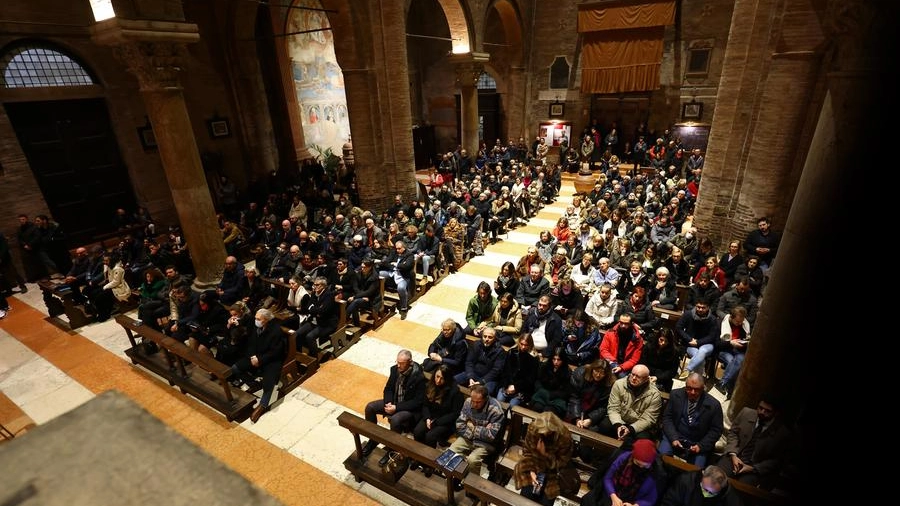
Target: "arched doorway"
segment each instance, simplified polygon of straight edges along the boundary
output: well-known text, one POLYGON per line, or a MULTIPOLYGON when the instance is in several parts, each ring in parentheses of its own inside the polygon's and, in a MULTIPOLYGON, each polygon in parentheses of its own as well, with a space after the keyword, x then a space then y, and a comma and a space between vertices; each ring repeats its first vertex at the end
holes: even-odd
MULTIPOLYGON (((55 46, 41 41, 20 41, 5 48, 0 54, 0 87, 7 91, 15 90, 14 100, 5 99, 3 104, 19 143, 54 220, 60 223, 70 246, 90 242, 114 229, 113 218, 117 207, 135 212, 136 201, 128 172, 122 160, 105 101, 92 73, 74 58, 55 46), (95 94, 90 90, 71 93, 72 88, 94 88, 95 94)), ((146 150, 156 149, 150 127, 145 131, 138 131, 146 150)))

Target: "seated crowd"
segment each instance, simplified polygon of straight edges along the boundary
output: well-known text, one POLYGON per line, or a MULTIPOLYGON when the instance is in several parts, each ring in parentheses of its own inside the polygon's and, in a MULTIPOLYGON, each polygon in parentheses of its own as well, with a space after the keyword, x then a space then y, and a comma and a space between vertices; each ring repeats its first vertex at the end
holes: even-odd
MULTIPOLYGON (((726 475, 769 488, 775 485, 788 449, 789 430, 778 423, 778 401, 768 398, 733 422, 724 456, 715 455, 715 445, 723 432, 721 404, 705 391, 706 361, 722 361, 726 372, 716 387, 729 396, 737 380, 777 242, 764 217, 745 241, 731 241, 727 254, 717 255, 709 238, 699 238, 691 222, 694 201, 700 170, 693 171, 688 181, 669 171, 648 177, 639 172, 622 175, 610 167, 587 195, 575 195, 553 230, 544 230, 516 264, 504 262, 494 282, 481 281, 466 309, 466 323, 446 320, 422 364, 411 364, 409 353, 400 353, 382 399, 366 408, 367 420, 383 413, 395 428, 433 446, 456 434, 455 451, 468 453, 476 469, 497 432, 493 421, 501 403, 526 406, 628 443, 648 438, 659 452, 680 457, 701 467, 716 460, 726 475), (674 327, 664 325, 658 310, 682 311, 674 327), (447 385, 467 387, 472 395, 464 400, 447 392, 447 385), (674 378, 686 380, 684 388, 673 389, 674 378), (685 354, 691 359, 678 375, 685 354), (664 408, 662 392, 670 393, 664 408)), ((227 254, 219 286, 197 295, 190 287, 188 247, 175 229, 166 243, 145 238, 142 249, 127 237, 112 251, 79 249, 66 279, 102 321, 113 313, 117 278, 139 288, 139 318, 148 325, 215 357, 240 372, 269 378, 255 420, 264 412, 277 378, 271 366, 284 353, 270 324, 275 309, 288 311, 281 324, 296 334, 297 347, 315 356, 319 342, 337 330, 339 304, 346 304, 347 319, 358 325, 361 311, 378 309, 380 278, 399 295, 398 312, 404 319, 416 289, 416 273, 434 277, 437 271, 455 272, 470 256, 483 254, 485 237, 493 243, 502 231, 524 222, 559 193, 561 167, 531 163, 515 148, 509 157, 480 153, 474 164, 452 164, 453 152, 443 160, 424 201, 404 202, 400 195, 381 213, 360 209, 346 192, 334 199, 327 188, 271 194, 261 207, 256 201, 219 219, 227 254), (240 258, 244 243, 254 248, 255 267, 245 267, 240 258), (266 345, 251 344, 253 335, 266 336, 266 345)))

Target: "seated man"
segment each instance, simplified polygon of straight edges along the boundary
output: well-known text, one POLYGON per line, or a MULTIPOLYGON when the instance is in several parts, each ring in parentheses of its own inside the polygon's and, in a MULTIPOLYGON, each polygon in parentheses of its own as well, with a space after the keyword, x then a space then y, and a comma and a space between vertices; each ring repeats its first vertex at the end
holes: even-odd
MULTIPOLYGON (((370 422, 377 423, 377 415, 381 414, 387 418, 392 431, 399 433, 412 431, 416 424, 421 413, 425 397, 425 380, 421 366, 413 361, 411 351, 402 349, 397 356, 395 365, 391 367, 389 377, 384 387, 382 399, 371 401, 365 406, 365 419, 370 422)), ((370 440, 362 447, 362 456, 367 456, 379 445, 375 440, 370 440)), ((387 462, 390 451, 386 451, 384 457, 379 461, 379 465, 383 465, 387 462)))
POLYGON ((746 318, 746 309, 741 306, 735 306, 731 311, 728 317, 722 320, 720 333, 721 338, 716 345, 717 358, 725 364, 724 375, 716 385, 716 389, 721 393, 726 394, 726 398, 730 399, 743 363, 749 343, 750 335, 750 325, 746 318))
POLYGON ((398 311, 400 315, 401 319, 405 319, 409 308, 409 287, 412 286, 414 291, 414 274, 415 258, 412 252, 407 249, 405 242, 399 240, 394 244, 395 248, 380 265, 379 276, 385 278, 390 282, 393 281, 396 287, 399 297, 398 311))
POLYGON ((759 402, 756 408, 745 407, 736 415, 726 435, 727 440, 724 455, 717 464, 730 477, 753 486, 757 486, 769 490, 773 487, 789 450, 793 432, 782 421, 779 416, 779 405, 769 397, 764 396, 759 402))
POLYGON ((502 370, 506 356, 505 350, 496 342, 496 331, 491 327, 485 327, 482 332, 481 341, 476 343, 469 348, 465 364, 465 370, 453 377, 457 384, 470 388, 475 385, 485 385, 489 391, 496 391, 497 381, 502 370))
POLYGON ((637 364, 628 376, 618 379, 613 385, 608 402, 607 417, 598 424, 598 432, 623 441, 630 442, 639 439, 654 439, 655 428, 662 408, 662 398, 656 386, 649 381, 650 371, 645 365, 637 364))
POLYGON ((73 300, 76 304, 85 302, 86 298, 81 291, 81 287, 85 285, 88 274, 90 270, 91 261, 88 255, 87 248, 80 247, 75 250, 71 268, 65 276, 63 282, 67 285, 71 287, 73 300))
POLYGON ((324 277, 316 277, 313 282, 312 290, 309 294, 308 305, 300 308, 300 314, 308 316, 296 331, 298 352, 303 346, 307 349, 310 356, 314 357, 318 356, 318 344, 320 339, 327 338, 337 330, 340 308, 335 300, 335 294, 324 277))
POLYGON ((552 309, 550 295, 543 295, 537 300, 537 305, 526 312, 521 333, 531 335, 534 343, 534 350, 544 357, 549 359, 553 349, 562 344, 563 338, 563 328, 561 318, 557 312, 552 309))
POLYGON ((715 445, 723 431, 723 411, 719 401, 705 392, 705 383, 701 374, 693 373, 685 380, 685 387, 672 390, 662 416, 662 424, 663 436, 659 448, 660 453, 667 455, 676 455, 699 467, 704 467, 715 449, 715 445))
POLYGON ((470 397, 466 399, 456 421, 457 437, 449 448, 452 452, 467 456, 469 472, 479 476, 484 458, 497 452, 503 436, 503 430, 506 418, 502 406, 499 401, 489 395, 488 390, 484 385, 478 384, 471 388, 470 397))
POLYGON ((374 268, 374 262, 368 258, 362 261, 359 273, 355 277, 353 287, 343 287, 344 293, 347 298, 348 305, 346 309, 347 316, 355 326, 359 327, 360 323, 359 311, 364 309, 368 310, 377 308, 381 304, 380 295, 380 278, 374 268))
POLYGON ((442 365, 447 365, 454 375, 464 372, 468 349, 468 344, 462 329, 453 319, 448 318, 441 323, 441 330, 438 335, 428 348, 428 356, 423 360, 422 367, 427 372, 432 372, 442 365))
POLYGON ((535 263, 530 266, 528 276, 520 281, 515 298, 524 312, 536 304, 539 298, 550 293, 551 288, 549 280, 543 275, 544 269, 542 266, 535 263))
POLYGON ((483 328, 481 323, 490 319, 497 305, 497 300, 493 297, 490 285, 484 281, 480 281, 475 294, 468 303, 466 311, 466 321, 467 325, 463 331, 468 335, 480 336, 483 328))
POLYGON ((599 350, 600 357, 608 361, 611 367, 611 372, 621 378, 627 376, 637 365, 640 360, 643 343, 643 336, 639 326, 632 321, 633 317, 631 313, 621 313, 618 318, 618 322, 604 334, 599 350))
POLYGON ((232 304, 241 298, 241 284, 244 278, 244 265, 239 262, 235 256, 227 256, 224 263, 224 269, 220 283, 217 285, 216 292, 222 304, 228 305, 232 304))
POLYGON ((678 379, 684 380, 691 372, 698 371, 702 372, 706 357, 713 353, 715 344, 718 338, 717 334, 720 328, 717 319, 711 315, 708 301, 700 298, 693 309, 684 311, 676 324, 675 329, 680 341, 680 345, 686 348, 686 353, 691 359, 678 379))
POLYGON ((240 374, 249 373, 255 376, 262 376, 263 391, 258 404, 250 416, 251 422, 256 423, 261 416, 268 411, 270 399, 279 380, 286 352, 283 333, 277 322, 273 322, 274 316, 268 309, 261 309, 256 312, 255 319, 256 332, 251 334, 247 341, 246 356, 238 360, 232 367, 232 372, 236 379, 240 374))

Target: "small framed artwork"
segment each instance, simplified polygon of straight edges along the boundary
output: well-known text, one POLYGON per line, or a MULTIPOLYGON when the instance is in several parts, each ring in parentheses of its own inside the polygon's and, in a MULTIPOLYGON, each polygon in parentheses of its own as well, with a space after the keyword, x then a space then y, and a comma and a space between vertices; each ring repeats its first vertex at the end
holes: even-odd
POLYGON ((222 138, 231 136, 230 127, 227 118, 216 118, 207 121, 209 133, 212 138, 222 138))
POLYGON ((549 105, 549 116, 552 118, 559 117, 563 117, 565 113, 565 104, 560 102, 556 102, 549 105))
POLYGON ((157 149, 157 144, 154 133, 152 128, 148 121, 147 125, 137 128, 137 132, 142 146, 145 151, 148 151, 157 149))
POLYGON ((703 105, 702 102, 695 102, 694 101, 687 103, 683 104, 682 109, 682 120, 700 120, 702 116, 703 105))

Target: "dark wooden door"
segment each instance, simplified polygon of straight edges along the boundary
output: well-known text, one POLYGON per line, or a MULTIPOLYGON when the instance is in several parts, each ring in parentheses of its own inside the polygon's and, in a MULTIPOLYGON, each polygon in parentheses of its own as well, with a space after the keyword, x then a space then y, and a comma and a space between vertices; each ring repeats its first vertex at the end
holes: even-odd
POLYGON ((113 231, 113 219, 116 208, 123 207, 129 212, 135 211, 135 197, 127 169, 122 161, 104 99, 82 99, 76 100, 6 103, 5 108, 54 220, 60 223, 67 236, 70 246, 91 242, 94 237, 113 231))

